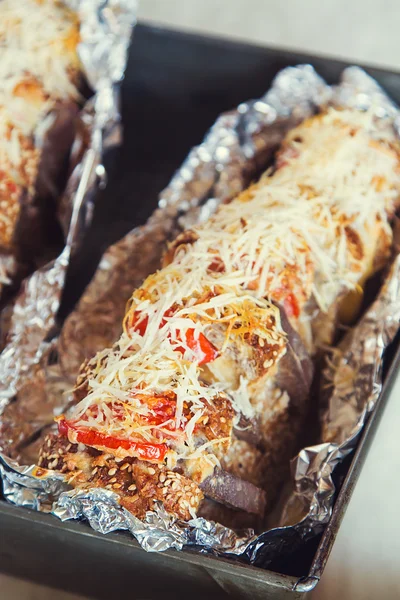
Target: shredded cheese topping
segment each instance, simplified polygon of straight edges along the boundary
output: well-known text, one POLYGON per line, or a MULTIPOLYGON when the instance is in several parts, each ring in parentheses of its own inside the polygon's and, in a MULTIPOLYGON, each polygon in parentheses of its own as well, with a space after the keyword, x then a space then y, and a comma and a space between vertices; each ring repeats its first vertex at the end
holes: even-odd
POLYGON ((76 15, 67 9, 64 4, 55 0, 0 0, 0 104, 6 112, 11 123, 19 127, 25 135, 30 134, 41 116, 47 112, 56 99, 78 99, 77 78, 79 67, 77 48, 79 41, 79 24, 76 15))
POLYGON ((77 52, 79 40, 79 24, 76 15, 56 0, 0 0, 0 209, 0 245, 4 248, 9 247, 19 214, 21 189, 17 195, 14 190, 20 186, 31 194, 34 189, 40 157, 40 150, 35 147, 35 137, 47 115, 59 100, 78 99, 79 62, 77 52), (7 186, 12 192, 7 196, 7 186))
MULTIPOLYGON (((211 409, 228 398, 235 412, 251 417, 258 398, 251 398, 251 380, 267 373, 272 380, 286 349, 286 341, 275 302, 282 303, 295 328, 301 331, 302 320, 312 320, 316 310, 327 312, 345 290, 355 289, 363 276, 371 271, 371 256, 377 255, 380 237, 391 239, 389 219, 398 203, 400 188, 399 156, 389 122, 381 126, 370 113, 331 110, 304 123, 290 133, 278 157, 276 171, 267 173, 258 183, 229 204, 221 207, 208 223, 181 235, 169 250, 170 263, 153 275, 133 294, 124 323, 124 332, 115 347, 97 354, 87 380, 88 394, 72 411, 71 418, 77 426, 87 426, 114 436, 168 444, 170 461, 203 457, 214 462, 218 460, 218 445, 227 443, 226 431, 216 432, 206 441, 201 437, 201 426, 211 409), (167 396, 173 393, 174 411, 166 420, 155 424, 145 420, 156 416, 148 400, 151 396, 167 396), (228 367, 238 369, 237 388, 231 388, 218 365, 230 353, 233 358, 228 367), (216 349, 209 344, 217 339, 221 339, 216 349), (261 364, 252 369, 261 356, 261 364)), ((230 420, 222 410, 220 423, 230 420)))

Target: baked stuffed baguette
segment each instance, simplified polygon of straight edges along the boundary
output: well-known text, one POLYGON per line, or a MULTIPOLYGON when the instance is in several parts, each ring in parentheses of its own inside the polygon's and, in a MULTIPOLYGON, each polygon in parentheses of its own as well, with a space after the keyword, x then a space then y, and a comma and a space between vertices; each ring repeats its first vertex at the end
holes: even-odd
POLYGON ((208 222, 183 233, 169 246, 162 269, 150 277, 135 291, 128 306, 121 337, 112 348, 105 349, 83 365, 75 390, 75 404, 66 416, 58 417, 58 434, 48 435, 40 454, 40 466, 61 471, 74 487, 102 486, 119 494, 121 504, 140 518, 157 502, 161 502, 169 513, 184 520, 202 514, 240 525, 245 514, 260 518, 273 501, 290 458, 296 448, 304 420, 313 372, 312 358, 320 344, 332 341, 341 313, 349 320, 357 314, 359 302, 354 294, 360 292, 366 280, 388 261, 392 240, 391 220, 400 198, 400 154, 390 123, 375 120, 373 114, 330 108, 290 132, 277 156, 275 168, 227 205, 223 205, 208 222))
POLYGON ((0 283, 9 284, 21 266, 27 264, 33 267, 47 240, 52 241, 53 232, 49 231, 48 222, 54 227, 55 202, 65 182, 69 153, 75 136, 80 99, 81 73, 77 50, 79 39, 79 23, 76 15, 56 0, 0 0, 0 251, 3 259, 0 283))

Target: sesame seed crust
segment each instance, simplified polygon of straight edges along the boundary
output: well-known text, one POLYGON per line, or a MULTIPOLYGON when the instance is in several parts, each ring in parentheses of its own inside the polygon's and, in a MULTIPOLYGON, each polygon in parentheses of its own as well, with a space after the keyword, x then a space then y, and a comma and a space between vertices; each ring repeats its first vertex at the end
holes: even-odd
POLYGON ((120 504, 138 518, 143 518, 147 510, 152 510, 155 501, 162 502, 167 512, 179 519, 189 520, 197 510, 203 498, 203 494, 197 484, 178 472, 169 470, 163 465, 156 465, 130 457, 118 462, 112 455, 102 453, 87 447, 83 450, 79 450, 77 444, 69 444, 66 439, 51 433, 46 439, 40 452, 39 467, 56 470, 64 474, 71 485, 80 488, 100 487, 111 490, 118 494, 120 504), (70 446, 69 452, 65 449, 70 446), (58 450, 63 450, 61 455, 58 450))

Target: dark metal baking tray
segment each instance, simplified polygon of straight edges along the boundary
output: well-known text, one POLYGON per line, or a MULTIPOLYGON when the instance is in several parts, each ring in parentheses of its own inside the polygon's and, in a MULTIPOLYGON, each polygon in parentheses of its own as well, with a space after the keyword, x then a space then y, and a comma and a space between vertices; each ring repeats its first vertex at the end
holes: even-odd
MULTIPOLYGON (((70 310, 92 273, 103 250, 135 225, 143 223, 156 206, 158 192, 165 186, 192 146, 199 142, 218 114, 249 98, 262 96, 278 71, 287 66, 308 62, 330 83, 336 82, 346 62, 177 32, 139 24, 135 32, 122 94, 122 109, 125 137, 110 184, 98 201, 93 226, 88 235, 80 259, 72 265, 63 305, 64 314, 70 310)), ((6 504, 0 498, 0 571, 99 598, 216 598, 230 597, 249 598, 303 598, 315 585, 321 575, 389 393, 400 358, 399 340, 396 340, 386 358, 385 388, 377 407, 366 427, 355 454, 335 475, 341 486, 331 520, 324 534, 306 544, 302 551, 274 564, 269 571, 191 551, 147 554, 127 535, 121 533, 104 536, 93 531, 84 523, 60 522, 56 518, 6 504)), ((396 101, 400 103, 400 74, 374 68, 366 68, 396 101)))

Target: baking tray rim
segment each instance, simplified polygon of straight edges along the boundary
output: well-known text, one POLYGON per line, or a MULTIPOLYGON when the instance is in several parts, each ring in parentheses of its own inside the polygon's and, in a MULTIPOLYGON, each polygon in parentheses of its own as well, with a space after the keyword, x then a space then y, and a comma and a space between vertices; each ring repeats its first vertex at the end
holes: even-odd
MULTIPOLYGON (((346 475, 343 481, 334 505, 332 514, 319 543, 308 574, 302 577, 289 575, 241 563, 233 560, 199 552, 194 549, 186 549, 181 551, 169 550, 163 553, 171 559, 190 563, 207 569, 207 567, 247 579, 290 591, 303 593, 310 592, 318 583, 323 573, 342 520, 361 471, 391 390, 396 379, 396 372, 400 363, 400 344, 398 340, 396 350, 385 378, 383 388, 376 405, 363 430, 354 452, 346 475)), ((354 64, 343 58, 320 54, 314 54, 294 49, 251 43, 222 36, 205 35, 187 30, 181 30, 142 20, 135 26, 137 30, 195 42, 251 51, 267 52, 291 63, 297 57, 303 62, 323 61, 333 65, 345 67, 354 64)), ((60 529, 82 535, 124 545, 141 551, 139 543, 133 538, 121 532, 104 535, 91 529, 88 524, 80 522, 62 522, 53 516, 10 504, 0 498, 0 514, 9 515, 22 521, 35 522, 54 529, 60 529)), ((369 64, 361 64, 357 62, 357 66, 386 75, 400 77, 400 71, 369 64)))
POLYGON ((180 29, 167 25, 165 26, 161 23, 144 19, 140 19, 136 26, 136 32, 145 29, 154 34, 165 34, 174 37, 183 41, 188 40, 212 44, 216 46, 239 48, 245 51, 266 51, 277 56, 290 58, 292 59, 297 56, 304 62, 308 62, 311 64, 316 61, 324 61, 345 67, 355 65, 367 71, 376 71, 382 74, 389 75, 400 76, 400 68, 397 70, 384 65, 354 61, 349 60, 345 57, 328 54, 315 54, 309 51, 304 51, 286 46, 280 47, 273 44, 252 43, 243 39, 235 39, 223 34, 210 34, 206 35, 195 30, 185 29, 180 29))

